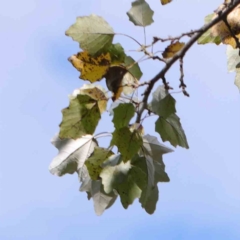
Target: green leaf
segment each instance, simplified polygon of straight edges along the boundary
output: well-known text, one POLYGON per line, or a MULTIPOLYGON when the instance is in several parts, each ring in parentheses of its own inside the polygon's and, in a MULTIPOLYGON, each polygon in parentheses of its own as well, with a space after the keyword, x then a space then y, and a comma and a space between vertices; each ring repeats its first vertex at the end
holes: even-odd
POLYGON ((92 181, 91 188, 91 194, 93 199, 95 212, 99 216, 103 213, 105 209, 109 208, 114 202, 116 200, 117 196, 114 192, 109 193, 111 194, 106 194, 103 189, 103 186, 100 180, 96 181, 92 181))
POLYGON ((132 57, 128 56, 126 56, 125 59, 125 67, 127 67, 129 72, 136 78, 139 80, 141 77, 143 73, 142 72, 138 64, 139 63, 134 64, 135 62, 135 61, 132 57))
POLYGON ((144 205, 144 208, 147 213, 152 214, 154 213, 156 209, 156 205, 158 201, 159 194, 158 187, 156 184, 151 190, 149 194, 149 198, 148 196, 147 200, 144 205))
POLYGON ((119 184, 118 185, 116 188, 117 191, 120 196, 121 202, 124 208, 127 209, 130 204, 132 204, 135 199, 140 197, 141 194, 141 190, 136 183, 134 177, 135 179, 135 176, 131 170, 128 173, 128 174, 123 182, 119 184))
POLYGON ((132 103, 122 103, 117 106, 117 107, 113 109, 114 115, 112 122, 113 122, 116 129, 119 129, 123 127, 127 127, 129 125, 129 121, 131 120, 135 113, 135 109, 132 103))
POLYGON ((81 138, 75 140, 71 139, 61 139, 57 136, 53 137, 52 141, 51 142, 59 151, 58 155, 54 158, 49 167, 49 171, 53 174, 59 176, 61 176, 67 173, 72 174, 79 171, 79 169, 83 166, 86 159, 90 156, 93 151, 95 146, 97 146, 97 144, 92 135, 86 135, 81 138))
POLYGON ((106 53, 108 52, 110 54, 111 58, 111 63, 112 65, 124 63, 124 60, 126 56, 123 48, 120 43, 115 43, 117 44, 112 44, 107 50, 106 48, 106 53))
MULTIPOLYGON (((213 36, 211 33, 211 28, 203 34, 198 40, 198 44, 215 43, 217 45, 219 45, 222 41, 221 42, 221 37, 219 36, 213 36)), ((205 24, 207 24, 211 22, 213 18, 214 14, 214 13, 210 14, 205 17, 205 24)))
POLYGON ((178 144, 180 146, 188 149, 189 148, 185 134, 180 122, 180 118, 175 114, 173 114, 168 117, 169 118, 164 119, 163 117, 159 117, 155 124, 155 131, 159 133, 162 139, 162 141, 169 141, 175 148, 178 144))
POLYGON ((93 14, 89 16, 79 17, 78 17, 75 23, 66 31, 66 35, 71 37, 80 44, 80 48, 88 52, 89 54, 94 55, 102 53, 105 49, 110 47, 114 36, 114 32, 112 28, 102 17, 93 14))
POLYGON ((124 162, 130 160, 139 150, 143 143, 142 138, 138 132, 137 130, 129 131, 131 130, 127 127, 124 127, 120 129, 116 129, 113 133, 113 137, 111 143, 111 145, 114 145, 118 147, 118 151, 122 154, 124 162))
POLYGON ((97 93, 98 95, 93 94, 95 88, 101 89, 96 86, 92 84, 85 85, 80 89, 75 90, 70 97, 70 103, 68 108, 62 109, 63 119, 60 125, 60 129, 59 138, 71 138, 76 139, 86 134, 93 134, 96 128, 101 117, 101 113, 106 109, 107 100, 103 91, 99 91, 97 93), (98 93, 101 92, 102 94, 98 93))
POLYGON ((92 154, 85 162, 85 166, 86 165, 90 176, 92 180, 97 180, 99 179, 99 175, 102 170, 102 163, 108 159, 109 157, 113 155, 113 152, 108 150, 109 149, 101 148, 96 146, 93 153, 92 154))
MULTIPOLYGON (((215 37, 214 38, 211 34, 211 29, 210 29, 204 33, 198 40, 198 44, 216 43, 214 44, 219 45, 221 42, 221 38, 219 36, 215 37)), ((214 14, 210 14, 205 17, 205 24, 210 23, 212 19, 214 14)))
POLYGON ((121 163, 115 166, 108 166, 104 168, 100 174, 104 188, 104 190, 106 193, 110 193, 112 190, 117 188, 118 184, 122 183, 125 179, 128 172, 131 167, 130 162, 125 162, 127 163, 122 162, 121 163))
POLYGON ((159 86, 153 93, 153 98, 151 104, 150 102, 150 107, 152 111, 158 114, 158 115, 163 117, 166 118, 171 115, 171 114, 176 113, 175 103, 176 103, 175 99, 170 95, 163 85, 161 86, 159 86))
POLYGON ((153 21, 152 17, 154 12, 153 12, 149 6, 149 4, 144 0, 137 0, 133 2, 132 3, 132 7, 127 13, 128 16, 130 21, 134 23, 135 25, 144 27, 149 25, 154 22, 153 21))
POLYGON ((164 164, 162 159, 162 155, 168 153, 173 152, 173 150, 160 143, 156 137, 149 135, 145 135, 143 138, 143 142, 142 155, 144 155, 144 156, 148 155, 153 159, 153 163, 155 170, 155 183, 160 182, 169 182, 170 180, 166 172, 165 171, 165 164, 164 164))

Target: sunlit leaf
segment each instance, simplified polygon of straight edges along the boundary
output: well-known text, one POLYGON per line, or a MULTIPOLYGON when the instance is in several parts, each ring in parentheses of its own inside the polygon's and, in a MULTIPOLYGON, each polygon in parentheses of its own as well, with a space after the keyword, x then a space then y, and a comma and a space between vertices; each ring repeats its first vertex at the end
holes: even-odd
POLYGON ((80 48, 86 51, 90 54, 93 55, 102 53, 106 48, 110 47, 114 36, 114 32, 110 25, 101 17, 93 14, 89 16, 79 17, 78 17, 75 23, 66 31, 66 35, 71 37, 80 44, 80 48))
POLYGON ((71 138, 76 139, 86 134, 93 134, 96 128, 101 117, 101 113, 106 109, 106 105, 107 99, 103 97, 96 99, 96 96, 104 96, 105 92, 102 88, 94 85, 88 84, 90 85, 84 85, 81 89, 76 89, 70 97, 70 103, 68 107, 62 110, 63 119, 60 125, 60 129, 59 138, 71 138), (101 95, 99 91, 103 91, 101 95), (91 89, 91 91, 87 90, 84 89, 91 89))
POLYGON ((108 194, 104 192, 103 186, 100 180, 96 181, 92 181, 91 188, 91 193, 93 200, 94 204, 94 208, 97 215, 100 216, 104 211, 106 209, 111 205, 113 204, 117 197, 117 195, 113 192, 112 192, 108 194))
POLYGON ((114 111, 114 116, 112 122, 114 123, 114 127, 117 129, 119 129, 123 127, 127 127, 129 124, 129 122, 134 115, 135 113, 135 109, 132 103, 123 103, 114 108, 113 113, 114 111))
POLYGON ((132 7, 127 13, 128 16, 130 21, 134 23, 135 25, 144 27, 151 24, 153 21, 152 17, 154 12, 151 9, 148 3, 147 4, 145 0, 137 0, 133 2, 132 3, 132 7))
POLYGON ((92 135, 86 135, 82 137, 75 140, 71 139, 61 139, 57 136, 54 137, 51 141, 52 143, 59 151, 58 155, 55 157, 49 167, 50 172, 55 175, 61 176, 67 173, 73 174, 74 172, 78 172, 80 168, 84 165, 85 160, 90 156, 94 149, 94 148, 97 144, 92 135))
POLYGON ((90 176, 92 180, 97 180, 99 179, 99 175, 102 169, 102 163, 108 159, 112 154, 113 156, 113 152, 108 150, 109 149, 101 148, 96 146, 91 156, 85 161, 85 165, 86 165, 90 176))
POLYGON ((111 58, 109 53, 99 55, 98 57, 94 57, 90 56, 88 52, 84 51, 86 52, 79 52, 78 54, 70 56, 69 60, 76 69, 81 72, 81 74, 79 78, 93 82, 101 80, 106 73, 110 66, 111 62, 111 58))
POLYGON ((128 127, 122 127, 124 128, 116 129, 113 133, 113 137, 111 143, 111 145, 114 145, 118 147, 118 151, 122 154, 123 158, 123 161, 126 161, 131 159, 139 150, 143 143, 141 135, 139 134, 137 130, 131 131, 130 130, 128 127))
POLYGON ((155 124, 155 131, 159 133, 162 139, 162 141, 169 141, 175 148, 178 144, 180 146, 188 149, 189 148, 185 134, 180 122, 180 118, 175 114, 171 114, 168 118, 159 117, 155 124))
POLYGON ((238 88, 240 92, 240 70, 239 67, 236 71, 235 82, 234 82, 237 87, 238 87, 238 88))
MULTIPOLYGON (((211 33, 211 29, 207 30, 209 31, 204 32, 202 36, 198 39, 198 44, 216 43, 214 44, 219 45, 221 42, 221 38, 218 36, 213 36, 211 33)), ((207 24, 212 21, 212 19, 214 15, 214 13, 212 14, 210 14, 205 17, 205 24, 207 24)))
POLYGON ((172 57, 184 47, 185 43, 180 42, 177 42, 173 43, 166 48, 162 54, 163 57, 167 59, 167 58, 171 58, 172 57))
POLYGON ((175 100, 168 92, 163 85, 161 86, 159 86, 153 93, 153 98, 151 104, 150 102, 150 106, 151 110, 160 116, 166 118, 171 115, 171 114, 176 113, 175 105, 176 101, 175 100))

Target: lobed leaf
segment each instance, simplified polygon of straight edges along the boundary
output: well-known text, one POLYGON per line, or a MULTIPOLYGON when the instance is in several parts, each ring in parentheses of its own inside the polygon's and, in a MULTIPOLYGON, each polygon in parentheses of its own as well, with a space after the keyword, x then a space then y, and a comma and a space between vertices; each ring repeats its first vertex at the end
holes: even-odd
POLYGON ((112 28, 102 17, 93 14, 89 16, 79 17, 78 17, 75 24, 71 25, 70 27, 65 33, 66 35, 71 37, 80 44, 80 48, 87 52, 91 55, 101 54, 106 49, 110 47, 114 36, 114 32, 112 28))
POLYGON ((175 148, 178 144, 180 146, 188 149, 189 148, 185 134, 180 122, 180 118, 175 114, 171 114, 168 118, 159 117, 155 124, 155 131, 159 133, 162 139, 162 141, 169 141, 175 148))
POLYGON ((84 164, 85 160, 90 156, 93 151, 95 146, 97 146, 97 142, 94 139, 92 135, 86 135, 81 138, 75 140, 71 139, 61 139, 57 136, 53 137, 52 141, 51 142, 59 151, 58 155, 54 158, 49 167, 49 171, 53 174, 59 176, 61 176, 67 173, 72 174, 79 171, 79 169, 81 169, 84 164))

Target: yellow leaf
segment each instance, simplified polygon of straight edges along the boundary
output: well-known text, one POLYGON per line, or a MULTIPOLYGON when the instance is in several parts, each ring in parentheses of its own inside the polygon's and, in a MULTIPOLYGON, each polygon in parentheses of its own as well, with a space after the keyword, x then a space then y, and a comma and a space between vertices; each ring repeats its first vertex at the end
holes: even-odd
POLYGON ((83 89, 82 92, 86 94, 92 98, 93 99, 97 101, 98 101, 98 107, 100 111, 100 113, 102 113, 106 110, 107 100, 108 100, 106 96, 99 88, 96 87, 94 88, 83 89))
POLYGON ((169 58, 173 57, 176 53, 182 49, 185 44, 186 43, 176 42, 172 44, 167 47, 162 54, 163 57, 165 58, 169 58))
POLYGON ((169 3, 173 1, 171 0, 160 0, 162 5, 168 4, 169 3))
POLYGON ((81 72, 80 78, 84 80, 88 80, 91 82, 93 82, 101 80, 108 70, 110 66, 111 60, 110 54, 109 53, 103 54, 97 57, 93 57, 88 54, 88 52, 84 51, 86 52, 80 52, 76 55, 71 56, 68 60, 69 60, 76 69, 81 72))

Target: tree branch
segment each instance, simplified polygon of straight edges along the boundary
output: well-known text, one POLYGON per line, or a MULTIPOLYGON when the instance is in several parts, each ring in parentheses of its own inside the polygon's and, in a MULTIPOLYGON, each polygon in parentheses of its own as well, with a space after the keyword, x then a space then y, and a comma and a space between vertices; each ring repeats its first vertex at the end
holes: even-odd
POLYGON ((143 103, 140 108, 137 115, 136 122, 136 123, 140 123, 142 114, 143 112, 146 108, 148 99, 151 92, 155 84, 159 79, 163 79, 165 75, 171 67, 178 59, 183 58, 185 54, 198 39, 209 29, 214 25, 219 22, 226 18, 227 15, 239 4, 240 4, 240 0, 237 0, 233 3, 229 4, 227 8, 223 11, 218 14, 218 16, 209 23, 205 25, 198 30, 196 30, 196 32, 190 39, 182 49, 177 53, 169 60, 166 63, 166 64, 158 74, 149 81, 149 84, 144 94, 143 101, 143 103))

